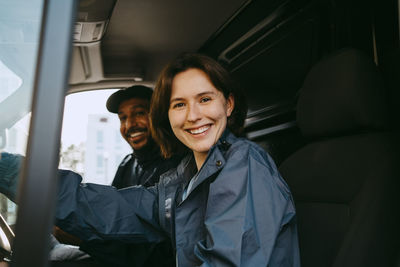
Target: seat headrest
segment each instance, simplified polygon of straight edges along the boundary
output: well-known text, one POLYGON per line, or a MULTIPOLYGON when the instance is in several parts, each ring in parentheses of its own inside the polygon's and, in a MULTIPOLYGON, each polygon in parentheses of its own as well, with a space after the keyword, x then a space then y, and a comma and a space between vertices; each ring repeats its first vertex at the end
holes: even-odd
POLYGON ((318 63, 311 69, 305 80, 299 96, 297 107, 297 122, 300 129, 305 136, 310 137, 322 137, 338 135, 371 129, 380 129, 385 127, 387 118, 386 92, 380 75, 375 65, 371 59, 361 52, 351 48, 347 48, 336 52, 318 63))

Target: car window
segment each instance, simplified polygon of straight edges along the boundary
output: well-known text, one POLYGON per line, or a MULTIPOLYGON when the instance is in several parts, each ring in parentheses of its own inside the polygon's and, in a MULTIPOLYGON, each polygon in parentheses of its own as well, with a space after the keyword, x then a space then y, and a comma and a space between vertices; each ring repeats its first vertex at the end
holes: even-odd
MULTIPOLYGON (((20 0, 16 1, 12 0, 0 1, 0 112, 1 116, 0 123, 0 151, 4 151, 24 155, 26 154, 26 146, 28 138, 30 119, 30 113, 34 83, 35 68, 38 48, 42 14, 43 1, 39 0, 20 0)), ((12 227, 16 221, 16 205, 9 200, 4 196, 0 194, 0 213, 4 220, 12 227)), ((9 248, 8 244, 2 244, 2 248, 6 250, 9 248)), ((2 228, 8 236, 7 229, 2 228)))
POLYGON ((116 89, 110 89, 108 90, 98 90, 71 94, 66 97, 62 131, 59 168, 72 170, 81 174, 84 182, 103 184, 111 184, 113 178, 119 164, 124 157, 132 151, 119 132, 119 120, 117 115, 107 111, 105 104, 107 99, 116 89))
POLYGON ((0 84, 1 88, 0 93, 0 102, 1 102, 8 97, 20 87, 22 83, 22 79, 18 76, 11 70, 1 61, 0 62, 0 84))
MULTIPOLYGON (((28 111, 30 108, 30 100, 33 88, 33 82, 32 77, 34 73, 34 67, 38 45, 41 16, 42 1, 24 1, 3 1, 0 5, 0 110, 7 108, 7 112, 1 112, 0 131, 4 131, 6 140, 2 140, 2 151, 25 155, 26 145, 28 134, 30 116, 28 111)), ((10 224, 15 223, 15 208, 9 201, 2 198, 1 203, 1 213, 10 224)))

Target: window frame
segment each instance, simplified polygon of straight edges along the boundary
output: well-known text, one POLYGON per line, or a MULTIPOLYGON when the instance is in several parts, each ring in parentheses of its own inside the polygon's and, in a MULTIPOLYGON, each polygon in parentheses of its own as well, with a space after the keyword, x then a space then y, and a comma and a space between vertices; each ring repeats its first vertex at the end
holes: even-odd
POLYGON ((13 246, 13 253, 11 266, 15 267, 32 266, 47 266, 49 262, 48 257, 50 246, 50 235, 53 223, 56 202, 57 180, 57 168, 59 159, 60 135, 65 93, 67 91, 72 43, 73 25, 77 9, 77 1, 56 1, 44 0, 41 27, 40 40, 36 65, 36 69, 32 103, 32 115, 27 147, 26 157, 17 194, 18 210, 16 225, 16 235, 13 246))

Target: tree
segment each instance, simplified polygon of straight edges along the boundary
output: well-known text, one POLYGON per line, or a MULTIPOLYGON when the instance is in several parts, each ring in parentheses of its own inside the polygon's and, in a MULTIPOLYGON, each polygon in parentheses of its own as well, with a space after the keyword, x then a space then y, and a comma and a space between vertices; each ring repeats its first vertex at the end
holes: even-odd
POLYGON ((65 149, 64 150, 62 145, 61 148, 60 159, 60 163, 59 168, 69 169, 82 175, 83 177, 84 173, 84 170, 83 165, 84 167, 85 153, 85 147, 84 143, 80 143, 79 145, 72 144, 65 149))

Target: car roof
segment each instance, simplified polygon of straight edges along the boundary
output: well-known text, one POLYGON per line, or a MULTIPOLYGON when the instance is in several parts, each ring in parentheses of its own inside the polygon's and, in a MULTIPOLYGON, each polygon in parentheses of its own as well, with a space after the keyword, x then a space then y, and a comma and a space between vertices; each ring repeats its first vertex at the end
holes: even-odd
MULTIPOLYGON (((73 57, 72 70, 70 82, 72 91, 76 91, 98 87, 107 87, 108 85, 100 86, 106 81, 111 84, 119 85, 117 80, 121 81, 138 80, 142 83, 153 83, 164 65, 177 55, 183 52, 197 52, 203 44, 239 10, 250 1, 240 0, 221 0, 217 1, 207 0, 199 1, 119 0, 113 6, 112 1, 91 0, 93 1, 80 1, 77 23, 89 23, 101 19, 101 14, 107 14, 109 21, 104 35, 101 41, 83 43, 75 42, 73 53, 80 55, 73 57), (94 66, 88 70, 90 75, 79 73, 85 71, 85 66, 94 66), (99 45, 99 48, 92 48, 99 45)), ((121 82, 120 86, 127 86, 128 84, 121 82)))

